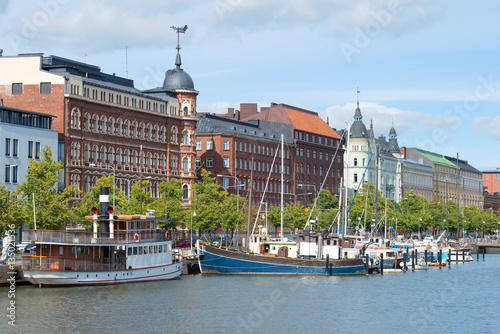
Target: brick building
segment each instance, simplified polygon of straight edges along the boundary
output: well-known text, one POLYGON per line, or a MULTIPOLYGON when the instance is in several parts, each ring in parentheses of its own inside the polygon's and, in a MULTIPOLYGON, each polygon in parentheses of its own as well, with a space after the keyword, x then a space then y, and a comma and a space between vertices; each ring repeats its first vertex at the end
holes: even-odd
POLYGON ((102 175, 115 175, 116 185, 128 195, 132 184, 138 182, 140 178, 149 179, 153 196, 158 196, 158 183, 171 178, 182 179, 186 202, 192 186, 196 179, 194 168, 194 135, 197 123, 196 110, 196 98, 198 94, 189 75, 181 69, 180 56, 177 52, 176 68, 166 72, 164 86, 146 91, 135 89, 133 80, 101 72, 99 67, 55 56, 46 57, 41 54, 27 54, 11 57, 0 57, 0 98, 10 107, 56 115, 52 128, 58 131, 59 146, 64 160, 64 185, 76 184, 82 191, 88 191, 102 175))
MULTIPOLYGON (((324 180, 324 188, 338 196, 343 167, 343 150, 340 146, 340 136, 314 112, 284 104, 272 104, 268 107, 263 107, 259 113, 256 104, 251 103, 240 104, 240 110, 229 109, 227 115, 204 115, 197 130, 198 150, 198 166, 208 169, 215 175, 229 175, 224 182, 235 182, 234 176, 241 180, 242 186, 240 193, 245 195, 250 177, 250 164, 253 158, 255 189, 258 195, 264 189, 276 148, 282 133, 285 139, 285 182, 284 191, 287 201, 303 201, 310 204, 314 198, 314 193, 318 192, 324 180)), ((273 205, 279 203, 279 168, 275 167, 271 174, 268 199, 273 205)), ((278 158, 277 165, 282 162, 278 158)))
POLYGON ((500 168, 495 169, 497 170, 490 170, 482 171, 483 189, 492 195, 496 193, 500 193, 500 182, 499 178, 500 172, 500 168))

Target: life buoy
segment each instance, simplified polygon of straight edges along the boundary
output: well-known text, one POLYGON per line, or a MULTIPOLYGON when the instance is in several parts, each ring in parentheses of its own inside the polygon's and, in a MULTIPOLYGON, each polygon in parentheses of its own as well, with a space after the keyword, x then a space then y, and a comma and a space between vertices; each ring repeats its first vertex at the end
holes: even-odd
POLYGON ((140 241, 140 237, 136 232, 134 235, 134 240, 135 242, 139 242, 140 241))
POLYGON ((169 231, 165 232, 165 239, 168 240, 169 240, 169 232, 167 232, 169 231))

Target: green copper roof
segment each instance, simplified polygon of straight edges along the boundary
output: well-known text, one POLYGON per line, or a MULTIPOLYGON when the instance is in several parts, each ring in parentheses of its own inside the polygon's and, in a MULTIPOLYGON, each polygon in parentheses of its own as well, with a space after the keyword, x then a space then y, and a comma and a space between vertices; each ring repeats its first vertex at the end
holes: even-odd
POLYGON ((446 159, 443 155, 427 151, 421 149, 417 149, 418 152, 433 162, 434 164, 441 165, 453 168, 457 168, 457 166, 446 159))

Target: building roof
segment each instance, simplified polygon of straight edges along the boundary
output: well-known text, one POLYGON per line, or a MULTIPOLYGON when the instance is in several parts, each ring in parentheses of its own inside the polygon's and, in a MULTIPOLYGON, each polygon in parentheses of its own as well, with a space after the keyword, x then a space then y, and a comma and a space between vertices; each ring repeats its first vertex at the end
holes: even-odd
POLYGON ((224 134, 251 137, 257 139, 278 142, 281 140, 281 134, 284 133, 284 142, 289 145, 294 144, 294 141, 292 131, 292 126, 288 124, 276 123, 258 120, 240 121, 210 114, 198 114, 199 118, 197 125, 197 135, 212 134, 224 134))
POLYGON ((435 164, 440 165, 442 165, 453 168, 457 168, 457 166, 453 163, 448 160, 441 154, 439 154, 427 151, 420 149, 417 148, 417 151, 425 157, 430 160, 435 164))
POLYGON ((407 158, 403 158, 402 161, 403 164, 409 166, 410 166, 421 169, 426 169, 430 172, 432 172, 434 169, 430 166, 422 164, 407 158))
POLYGON ((303 131, 333 138, 342 139, 337 132, 336 132, 315 112, 285 104, 278 104, 272 103, 270 107, 262 108, 260 113, 255 114, 249 117, 251 119, 257 119, 270 122, 290 124, 297 130, 303 131))
POLYGON ((458 165, 459 169, 463 171, 472 173, 477 174, 481 174, 481 171, 480 171, 474 167, 468 164, 468 161, 463 160, 447 156, 445 156, 445 159, 458 165), (458 159, 458 163, 457 161, 458 159))

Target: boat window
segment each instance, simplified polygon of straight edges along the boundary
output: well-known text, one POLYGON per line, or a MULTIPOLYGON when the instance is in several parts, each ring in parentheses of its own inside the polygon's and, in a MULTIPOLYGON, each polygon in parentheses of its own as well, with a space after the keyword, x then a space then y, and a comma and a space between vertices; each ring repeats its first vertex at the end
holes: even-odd
POLYGON ((144 246, 144 254, 148 254, 148 246, 144 246))
POLYGON ((137 247, 133 247, 133 255, 137 255, 137 247))
POLYGON ((157 252, 161 253, 163 251, 162 248, 163 250, 163 245, 160 244, 159 247, 159 251, 157 252))
POLYGON ((154 248, 154 253, 158 253, 158 246, 155 245, 154 248))
POLYGON ((132 255, 132 247, 128 247, 127 250, 127 254, 128 256, 132 255))
POLYGON ((172 251, 172 245, 170 244, 168 244, 168 251, 172 251))
POLYGON ((87 247, 87 255, 90 255, 90 252, 91 248, 89 247, 87 247))
POLYGON ((153 254, 153 246, 149 246, 149 254, 153 254))
POLYGON ((59 255, 64 255, 64 246, 59 246, 59 255))
POLYGON ((143 253, 143 247, 138 247, 139 255, 142 255, 143 253))
POLYGON ((74 245, 71 249, 71 255, 75 255, 76 246, 75 248, 74 245))

